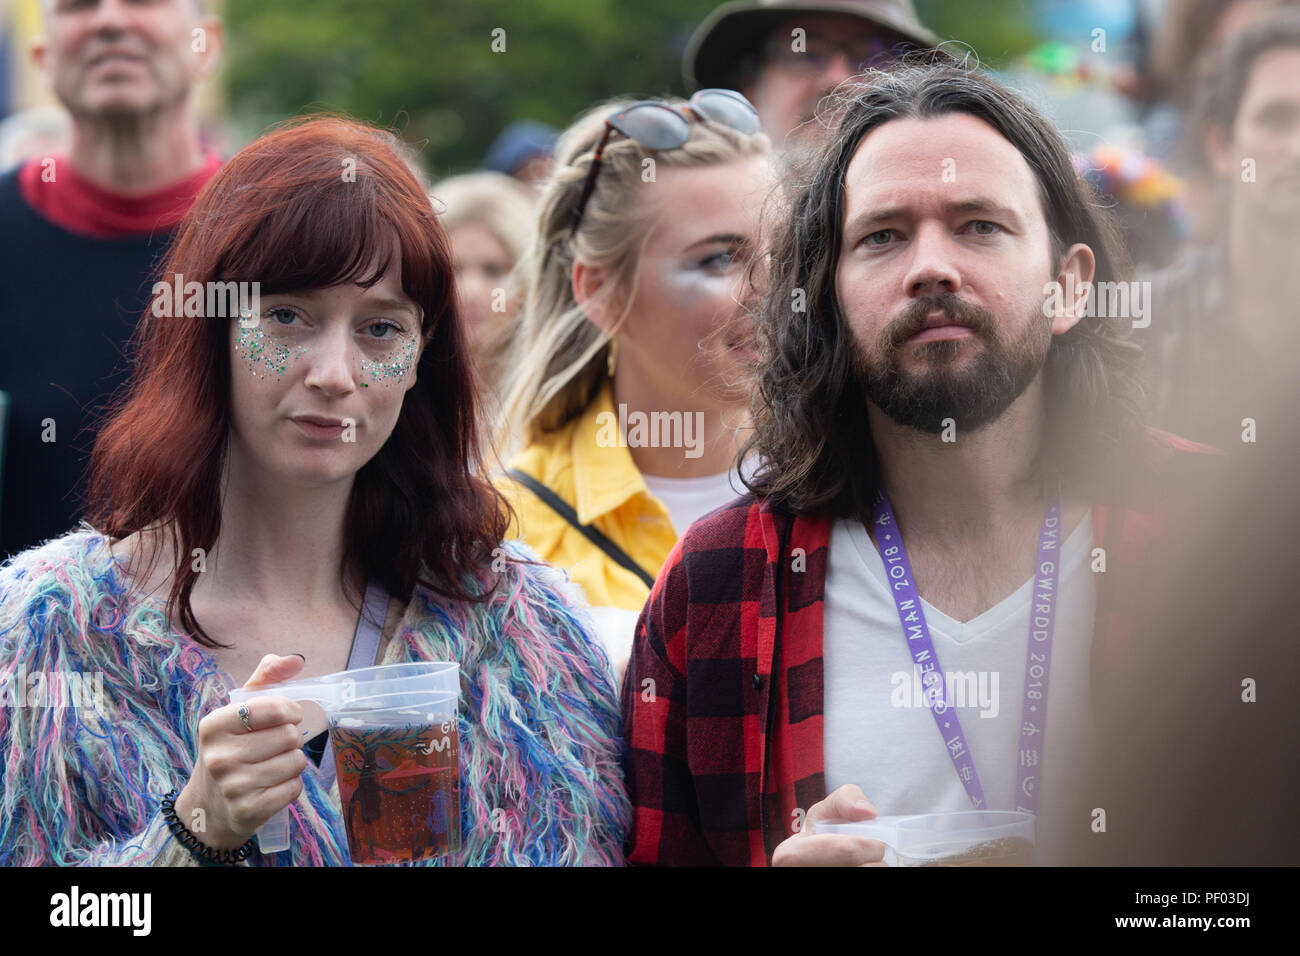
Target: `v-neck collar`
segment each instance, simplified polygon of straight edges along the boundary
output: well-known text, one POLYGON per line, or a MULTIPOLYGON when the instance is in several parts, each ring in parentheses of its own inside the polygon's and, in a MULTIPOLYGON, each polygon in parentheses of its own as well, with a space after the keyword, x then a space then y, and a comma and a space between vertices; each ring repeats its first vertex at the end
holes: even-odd
MULTIPOLYGON (((1031 575, 1015 590, 969 620, 959 621, 932 605, 922 597, 921 602, 926 620, 932 631, 936 631, 961 645, 985 636, 1003 626, 1010 617, 1023 616, 1024 610, 1030 603, 1035 580, 1031 575)), ((848 536, 854 547, 855 555, 866 567, 874 580, 887 590, 889 586, 884 562, 861 521, 848 521, 847 526, 848 536)), ((1092 525, 1092 515, 1089 509, 1061 545, 1062 556, 1077 543, 1076 536, 1092 525)), ((1068 568, 1062 567, 1062 578, 1067 572, 1068 568)))

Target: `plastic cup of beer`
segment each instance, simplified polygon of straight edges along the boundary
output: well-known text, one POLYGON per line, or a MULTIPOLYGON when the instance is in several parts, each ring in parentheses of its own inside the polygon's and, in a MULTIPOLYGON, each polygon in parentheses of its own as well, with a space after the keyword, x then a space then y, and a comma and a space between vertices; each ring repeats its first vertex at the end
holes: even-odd
MULTIPOLYGON (((251 688, 235 688, 229 697, 234 704, 244 703, 258 696, 283 697, 297 701, 303 706, 306 723, 324 727, 338 708, 360 697, 410 690, 436 690, 446 692, 459 692, 459 666, 456 662, 418 661, 371 666, 310 678, 251 688)), ((281 852, 290 848, 290 815, 287 807, 273 815, 258 832, 259 847, 263 853, 281 852)))
POLYGON ((458 671, 451 672, 457 683, 454 691, 445 687, 449 681, 434 672, 422 687, 409 687, 393 692, 355 697, 330 712, 330 727, 342 813, 352 862, 359 864, 387 864, 419 862, 458 852, 460 845, 460 784, 457 722, 459 693, 458 671))
POLYGON ((846 823, 832 822, 818 823, 815 827, 817 833, 840 833, 878 840, 886 844, 885 863, 892 866, 1028 866, 1032 864, 1034 841, 1034 814, 1020 811, 971 810, 921 814, 884 816, 868 821, 846 823))

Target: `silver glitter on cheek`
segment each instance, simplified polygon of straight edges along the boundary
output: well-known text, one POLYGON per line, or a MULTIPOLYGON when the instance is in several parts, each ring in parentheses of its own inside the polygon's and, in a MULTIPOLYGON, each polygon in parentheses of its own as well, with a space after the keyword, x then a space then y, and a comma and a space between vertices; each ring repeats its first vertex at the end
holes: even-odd
MULTIPOLYGON (((388 386, 404 384, 413 366, 416 353, 416 337, 407 335, 403 343, 395 348, 391 354, 384 358, 372 360, 363 360, 362 364, 363 376, 368 376, 374 383, 388 386)), ((368 387, 371 382, 361 381, 361 387, 368 387)))
POLYGON ((306 347, 291 345, 266 332, 260 323, 251 329, 241 324, 235 350, 243 361, 247 371, 255 377, 280 380, 293 360, 306 354, 306 347))

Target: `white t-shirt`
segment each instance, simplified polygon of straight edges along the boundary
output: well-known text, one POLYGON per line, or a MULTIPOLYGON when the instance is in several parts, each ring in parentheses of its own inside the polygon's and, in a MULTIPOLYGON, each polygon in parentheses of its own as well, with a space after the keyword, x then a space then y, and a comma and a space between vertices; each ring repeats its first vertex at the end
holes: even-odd
POLYGON ((745 489, 733 469, 723 473, 693 478, 671 478, 642 474, 650 494, 664 504, 668 511, 676 534, 680 538, 691 524, 711 511, 726 504, 744 493, 745 489))
MULTIPOLYGON (((920 685, 888 584, 883 561, 860 521, 839 520, 833 526, 829 549, 824 612, 824 724, 825 774, 828 793, 849 782, 859 786, 881 815, 973 809, 929 708, 922 702, 920 685)), ((1014 809, 1033 582, 1030 578, 1015 592, 966 623, 958 622, 921 599, 950 705, 960 720, 989 809, 1014 809), (946 675, 965 674, 950 685, 946 675)), ((1091 572, 1092 524, 1090 511, 1061 546, 1060 578, 1047 690, 1048 706, 1039 782, 1036 863, 1053 863, 1060 853, 1050 835, 1064 830, 1052 817, 1065 803, 1063 767, 1082 750, 1090 722, 1090 655, 1095 606, 1095 585, 1091 572)))
MULTIPOLYGON (((669 478, 643 474, 649 493, 667 507, 676 535, 680 538, 691 524, 711 511, 726 504, 746 492, 736 471, 730 470, 724 473, 693 478, 669 478)), ((599 636, 616 665, 629 659, 639 612, 607 607, 594 607, 593 614, 599 636)), ((756 459, 752 455, 742 466, 746 475, 751 473, 756 459)))

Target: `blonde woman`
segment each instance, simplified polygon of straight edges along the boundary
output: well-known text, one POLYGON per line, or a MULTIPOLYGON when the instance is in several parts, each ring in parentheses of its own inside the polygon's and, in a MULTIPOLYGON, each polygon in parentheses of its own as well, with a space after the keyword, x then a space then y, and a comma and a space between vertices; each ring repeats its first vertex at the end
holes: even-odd
POLYGON ((741 493, 734 471, 748 417, 748 397, 756 355, 753 324, 745 307, 749 262, 759 244, 760 212, 775 183, 770 147, 749 101, 731 90, 702 90, 690 99, 610 103, 593 110, 563 133, 557 147, 557 167, 540 200, 536 234, 522 269, 527 293, 513 343, 513 378, 506 394, 501 440, 524 443, 501 483, 516 510, 518 532, 542 558, 566 570, 586 590, 615 663, 626 662, 634 622, 667 555, 690 523, 741 493))
POLYGON ((478 374, 491 400, 495 400, 503 375, 503 350, 510 337, 510 327, 519 309, 519 295, 511 280, 512 271, 523 256, 532 233, 536 193, 512 177, 493 172, 478 172, 447 178, 430 189, 434 205, 449 236, 459 303, 469 339, 470 351, 478 374))

